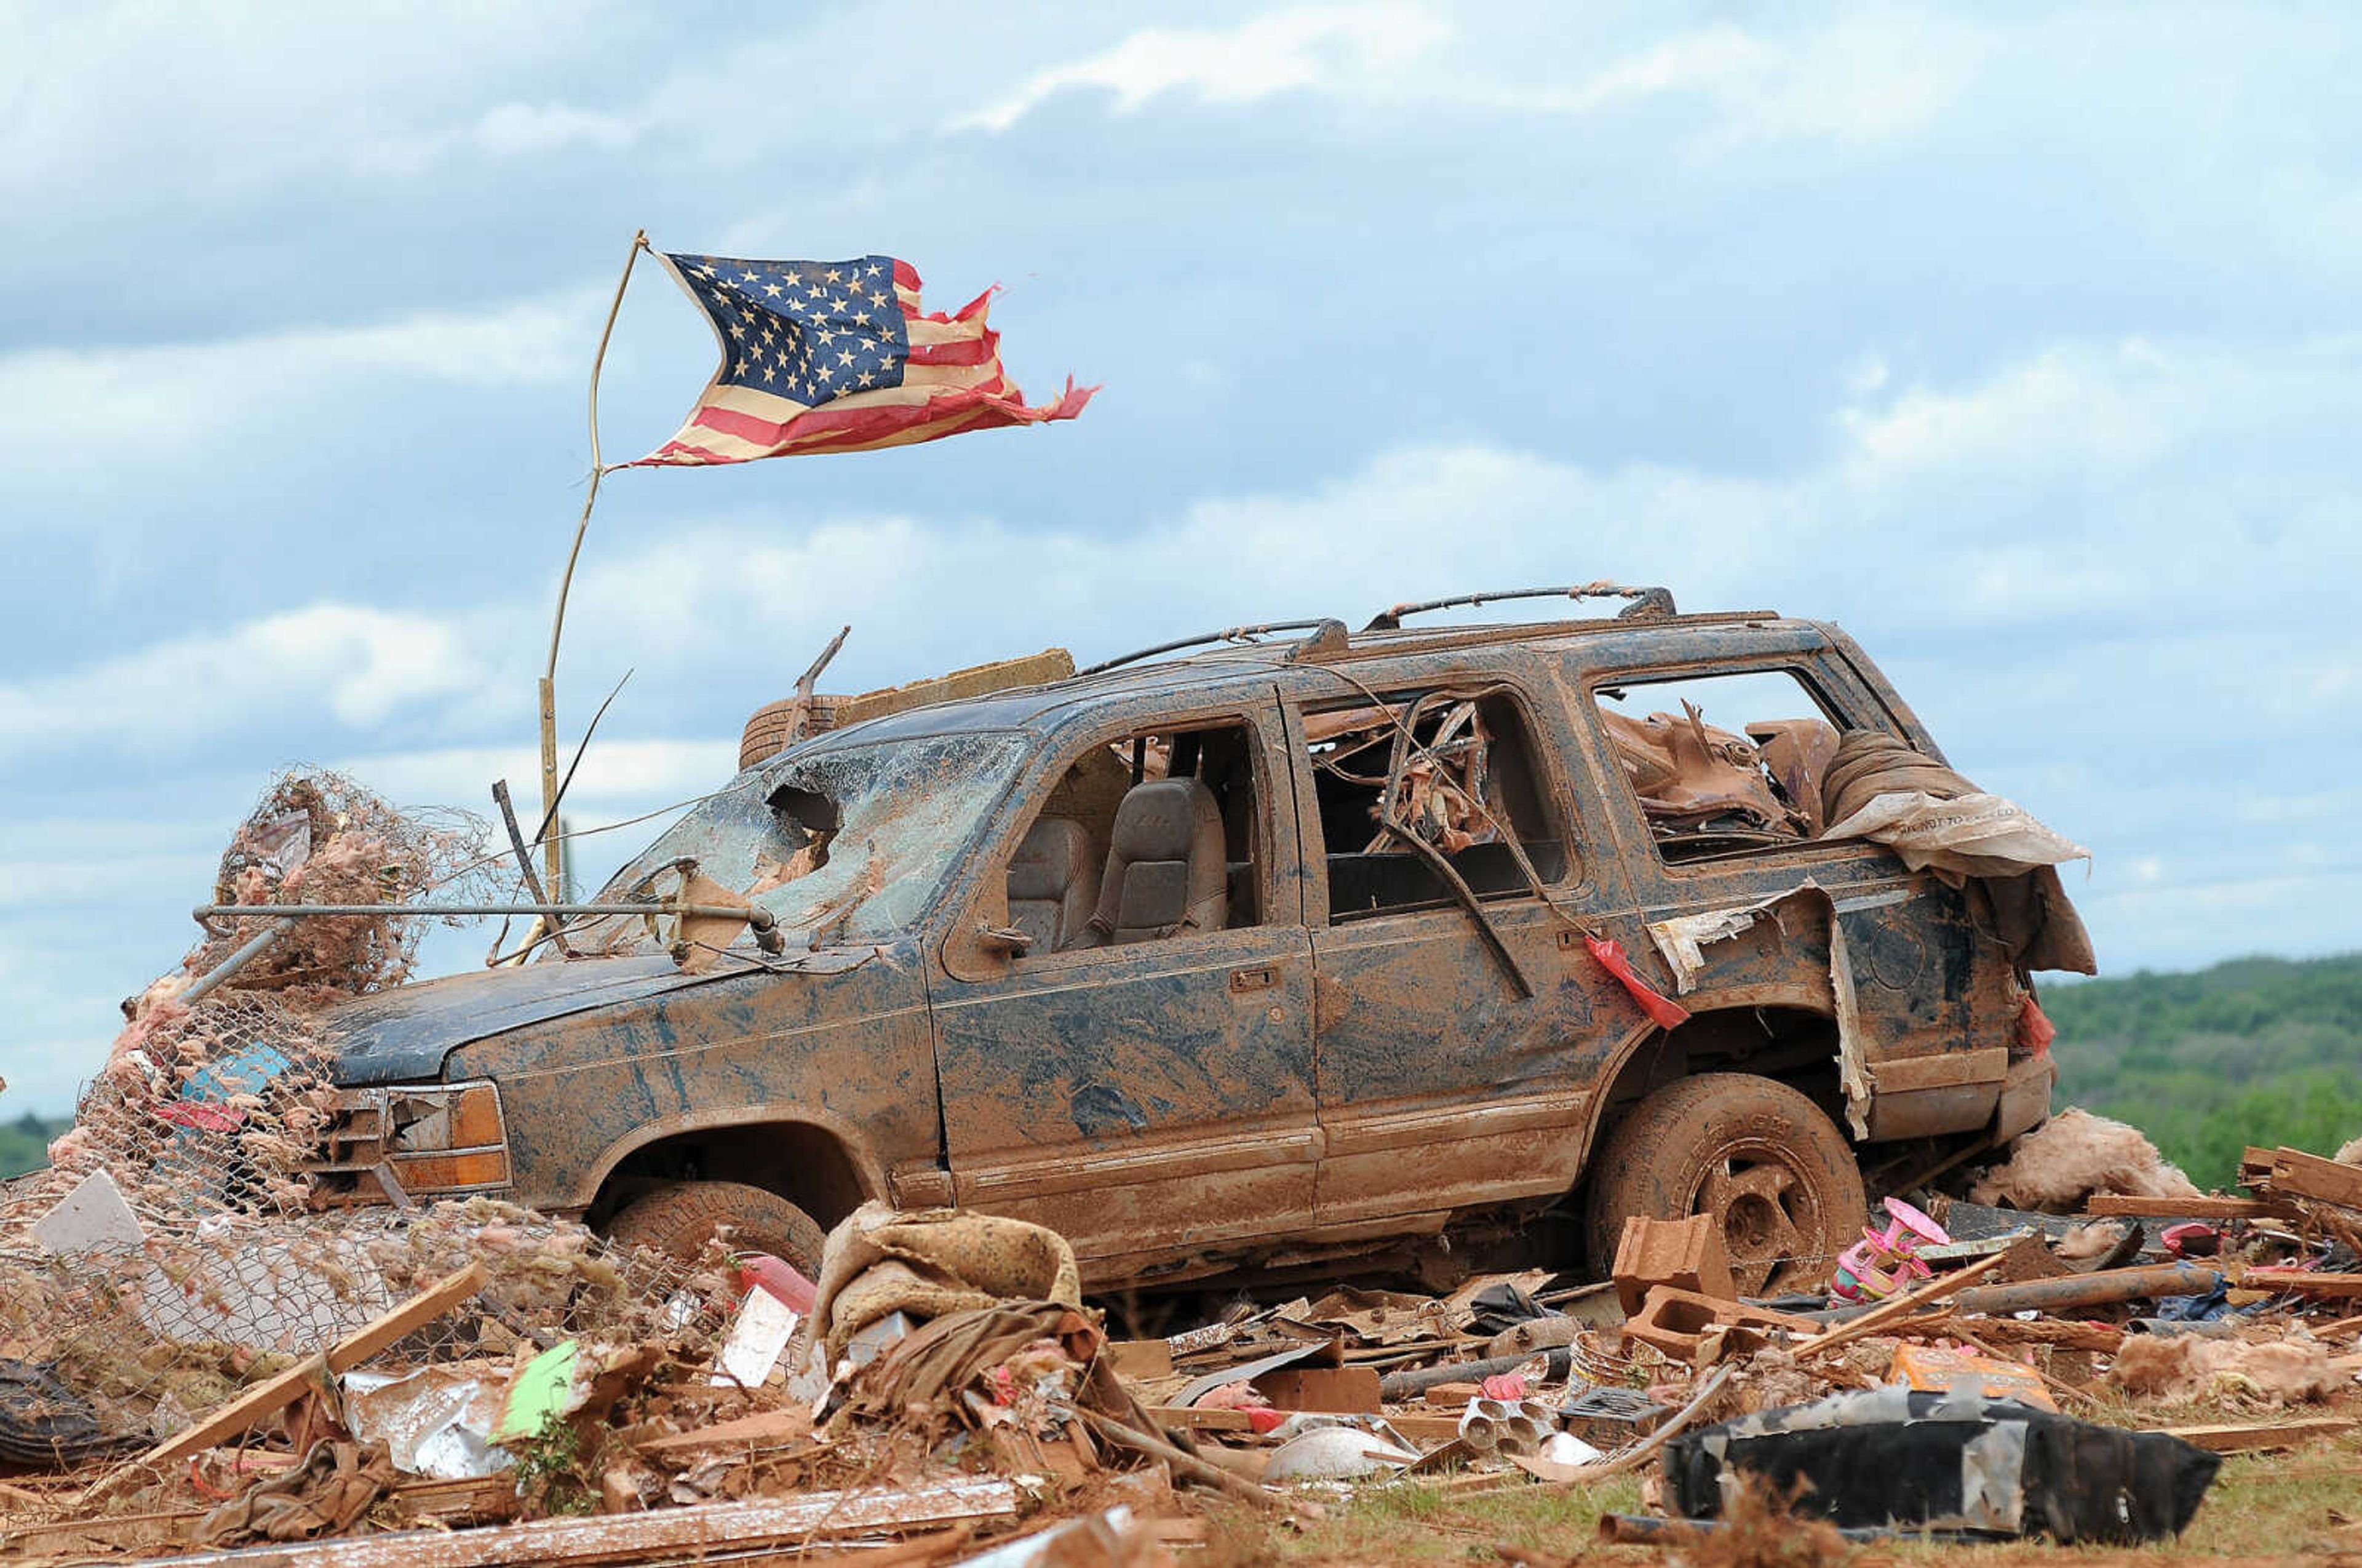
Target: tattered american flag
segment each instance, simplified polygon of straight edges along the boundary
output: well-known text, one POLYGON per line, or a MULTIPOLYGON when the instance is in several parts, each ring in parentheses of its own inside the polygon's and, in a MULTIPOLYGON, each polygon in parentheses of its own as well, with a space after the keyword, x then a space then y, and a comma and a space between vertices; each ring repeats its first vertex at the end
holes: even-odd
POLYGON ((998 334, 986 324, 990 289, 952 315, 922 313, 918 272, 904 261, 877 254, 835 262, 747 260, 701 255, 658 253, 672 275, 707 314, 723 350, 723 362, 680 430, 666 445, 630 466, 731 463, 782 455, 858 451, 919 442, 976 429, 1074 418, 1097 389, 1068 386, 1056 403, 1030 407, 1002 370, 998 334))

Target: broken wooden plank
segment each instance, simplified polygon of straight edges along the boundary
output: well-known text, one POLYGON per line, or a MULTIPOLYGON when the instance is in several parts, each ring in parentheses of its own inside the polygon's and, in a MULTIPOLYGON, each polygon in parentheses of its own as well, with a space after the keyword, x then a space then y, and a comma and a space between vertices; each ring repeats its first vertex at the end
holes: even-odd
POLYGON ((2350 1165, 2304 1152, 2283 1147, 2275 1151, 2271 1186, 2274 1196, 2301 1198, 2362 1211, 2362 1166, 2350 1165))
POLYGON ((76 1500, 77 1509, 112 1492, 127 1479, 239 1437, 304 1394, 363 1363, 441 1316, 480 1290, 488 1276, 479 1262, 427 1288, 318 1354, 250 1389, 198 1423, 99 1479, 76 1500))
POLYGON ((2292 1218, 2296 1212, 2290 1205, 2266 1198, 2245 1198, 2234 1197, 2162 1198, 2123 1195, 2094 1194, 2087 1200, 2085 1213, 2097 1217, 2161 1218, 2224 1220, 2292 1218))
POLYGON ((2252 1288, 2296 1294, 2316 1298, 2334 1299, 2362 1298, 2362 1274, 2342 1274, 2313 1270, 2270 1267, 2250 1267, 2240 1275, 2241 1284, 2252 1288))
POLYGON ((2362 1427, 2362 1420, 2351 1418, 2316 1418, 2273 1423, 2209 1425, 2157 1429, 2161 1434, 2174 1437, 2215 1452, 2255 1452, 2292 1447, 2319 1439, 2339 1436, 2362 1427))
POLYGON ((707 1504, 625 1515, 550 1518, 507 1525, 459 1530, 420 1530, 299 1543, 281 1543, 147 1560, 146 1568, 503 1568, 545 1563, 559 1568, 792 1548, 805 1541, 1013 1516, 1017 1510, 1017 1489, 1006 1479, 969 1477, 927 1485, 865 1492, 815 1492, 789 1498, 707 1504))
POLYGON ((746 1449, 780 1447, 811 1435, 814 1425, 807 1410, 789 1408, 747 1416, 701 1428, 638 1441, 634 1445, 643 1456, 660 1457, 723 1447, 746 1449))
POLYGON ((1452 1415, 1416 1413, 1385 1416, 1385 1422, 1407 1441, 1416 1443, 1446 1442, 1457 1438, 1460 1417, 1452 1415))
POLYGON ((1223 1408, 1204 1408, 1193 1407, 1163 1406, 1150 1408, 1148 1411, 1161 1428, 1180 1428, 1195 1430, 1243 1432, 1252 1430, 1252 1423, 1246 1411, 1223 1408))
POLYGON ((1164 1340, 1138 1341, 1109 1341, 1103 1348, 1102 1353, 1120 1376, 1142 1380, 1171 1376, 1175 1371, 1172 1347, 1164 1340))
POLYGON ((1381 1408, 1379 1374, 1371 1367, 1311 1368, 1293 1367, 1264 1374, 1253 1381, 1253 1386, 1279 1409, 1331 1413, 1375 1413, 1381 1408))
POLYGON ((1800 1361, 1872 1333, 1887 1331, 1888 1326, 1925 1307, 1948 1297, 2002 1265, 2007 1253, 1996 1253, 1961 1270, 1931 1280, 1913 1291, 1892 1297, 1862 1316, 1802 1342, 1794 1352, 1800 1361))
POLYGON ((2362 1212, 2362 1168, 2287 1147, 2268 1150, 2252 1146, 2244 1151, 2240 1183, 2280 1199, 2305 1198, 2362 1212))

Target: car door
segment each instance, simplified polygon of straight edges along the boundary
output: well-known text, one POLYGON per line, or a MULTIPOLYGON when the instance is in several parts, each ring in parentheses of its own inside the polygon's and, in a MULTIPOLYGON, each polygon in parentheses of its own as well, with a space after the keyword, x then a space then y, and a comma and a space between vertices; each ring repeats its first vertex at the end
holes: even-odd
MULTIPOLYGON (((1544 878, 1546 897, 1537 896, 1497 843, 1448 856, 1470 883, 1501 952, 1442 880, 1418 881, 1413 856, 1370 835, 1364 806, 1324 780, 1357 771, 1332 757, 1312 760, 1326 741, 1321 711, 1290 710, 1306 814, 1318 982, 1317 1084, 1325 1146, 1317 1204, 1323 1225, 1444 1213, 1453 1208, 1563 1190, 1573 1182, 1594 1092, 1593 1066, 1632 1021, 1631 1010, 1585 952, 1572 920, 1618 892, 1613 858, 1590 853, 1584 818, 1573 810, 1560 757, 1564 721, 1544 697, 1487 679, 1460 678, 1455 686, 1485 697, 1494 747, 1513 733, 1527 798, 1509 823, 1544 878)), ((1418 698, 1421 682, 1386 689, 1390 699, 1418 698)))
POLYGON ((1146 1266, 1303 1227, 1311 1218, 1318 1136, 1312 1083, 1311 968, 1290 783, 1275 697, 1266 687, 1252 701, 1109 721, 1060 745, 1009 820, 933 979, 932 1003, 949 1165, 959 1203, 1043 1222, 1066 1235, 1095 1278, 1123 1278, 1146 1266), (1247 863, 1231 868, 1233 924, 1110 945, 997 956, 976 932, 1009 918, 999 890, 1017 848, 1064 780, 1123 741, 1161 726, 1164 733, 1233 733, 1251 773, 1247 863))
MULTIPOLYGON (((1791 1008, 1833 1011, 1842 1021, 1838 1072, 1856 1136, 1899 1138, 1974 1129, 1989 1118, 2007 1066, 2008 996, 1973 984, 1979 936, 1965 895, 1861 840, 1821 840, 1821 805, 1816 782, 1787 806, 1805 820, 1776 834, 1685 829, 1653 813, 1626 784, 1607 790, 1629 842, 1636 910, 1617 933, 1650 971, 1672 978, 1650 931, 1664 922, 1735 911, 1731 934, 1699 945, 1686 1003, 1697 1008, 1791 1008), (1806 906, 1752 915, 1749 911, 1793 893, 1806 906)), ((1784 732, 1817 731, 1832 753, 1841 729, 1884 729, 1893 722, 1872 695, 1815 645, 1751 658, 1626 668, 1589 683, 1586 719, 1598 727, 1603 756, 1618 744, 1609 726, 1652 713, 1766 743, 1784 732)))

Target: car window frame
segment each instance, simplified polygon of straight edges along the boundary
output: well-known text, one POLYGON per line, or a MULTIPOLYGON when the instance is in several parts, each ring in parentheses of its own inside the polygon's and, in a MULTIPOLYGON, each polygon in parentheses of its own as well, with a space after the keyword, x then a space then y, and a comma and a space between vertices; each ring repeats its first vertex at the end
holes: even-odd
MULTIPOLYGON (((1004 801, 1001 817, 976 855, 976 872, 955 903, 960 912, 942 939, 942 961, 946 973, 965 981, 988 981, 1088 967, 1090 961, 1216 941, 1236 933, 1289 929, 1304 923, 1301 900, 1293 912, 1284 909, 1292 879, 1280 876, 1277 792, 1286 789, 1294 810, 1293 776, 1275 773, 1274 745, 1284 745, 1286 732, 1275 690, 1259 695, 1144 713, 1089 727, 1084 741, 1043 752, 1049 762, 1004 801), (1263 753, 1254 778, 1261 920, 1251 925, 1183 933, 1149 943, 1076 948, 997 959, 985 953, 979 932, 995 885, 1002 889, 1004 917, 1006 878, 1016 851, 1069 768, 1093 750, 1129 737, 1161 732, 1218 730, 1231 724, 1246 731, 1263 753)), ((1300 822, 1295 838, 1301 856, 1300 822)))
POLYGON ((1677 878, 1710 876, 1761 863, 1766 856, 1807 856, 1816 862, 1860 858, 1871 846, 1859 840, 1799 839, 1783 844, 1757 845, 1678 861, 1668 859, 1618 760, 1614 741, 1603 721, 1598 689, 1609 687, 1628 689, 1728 676, 1785 674, 1794 679, 1841 734, 1859 728, 1893 734, 1893 718, 1879 702, 1874 722, 1863 723, 1832 693, 1832 683, 1812 668, 1824 654, 1785 649, 1754 658, 1723 656, 1707 659, 1584 671, 1577 685, 1581 720, 1602 767, 1611 810, 1622 814, 1622 823, 1648 850, 1658 876, 1677 878))
POLYGON ((1477 896, 1482 906, 1513 908, 1522 900, 1536 905, 1556 905, 1591 887, 1594 845, 1578 841, 1573 832, 1581 821, 1563 755, 1565 740, 1543 723, 1543 704, 1528 682, 1502 670, 1458 670, 1444 675, 1370 680, 1365 692, 1314 701, 1296 693, 1284 697, 1281 704, 1292 747, 1290 759, 1297 783, 1298 849, 1306 867, 1305 922, 1316 930, 1356 927, 1385 920, 1455 911, 1465 919, 1464 907, 1448 890, 1440 900, 1369 911, 1339 919, 1331 909, 1327 846, 1319 807, 1317 770, 1312 764, 1304 720, 1308 713, 1369 704, 1374 692, 1380 702, 1402 701, 1405 686, 1415 688, 1410 701, 1457 688, 1504 695, 1516 705, 1527 733, 1529 758, 1538 800, 1566 849, 1566 871, 1537 890, 1529 887, 1477 896))

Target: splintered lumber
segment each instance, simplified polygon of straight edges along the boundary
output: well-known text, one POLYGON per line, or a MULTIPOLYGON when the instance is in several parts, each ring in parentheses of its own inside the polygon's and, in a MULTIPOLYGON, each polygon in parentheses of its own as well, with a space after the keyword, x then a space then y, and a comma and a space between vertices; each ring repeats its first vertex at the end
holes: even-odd
POLYGON ((1928 1305, 1950 1297, 1979 1278, 1998 1269, 2006 1260, 2006 1253, 1997 1253, 1973 1264, 1929 1282, 1915 1290, 1893 1298, 1856 1319, 1796 1346, 1795 1353, 1799 1359, 1818 1354, 1835 1347, 1884 1330, 1890 1325, 1928 1305))
POLYGON ((635 1447, 645 1456, 667 1456, 714 1448, 739 1448, 755 1449, 783 1446, 811 1435, 814 1424, 807 1411, 791 1408, 760 1413, 637 1442, 635 1447))
POLYGON ((1192 1430, 1248 1432, 1253 1424, 1247 1411, 1225 1408, 1159 1406, 1149 1408, 1148 1413, 1164 1428, 1183 1428, 1192 1430))
POLYGON ((2302 1198, 2362 1211, 2362 1166, 2346 1165, 2305 1152, 2283 1147, 2268 1150, 2249 1146, 2242 1160, 2242 1184, 2280 1199, 2302 1198))
MULTIPOLYGON (((1977 1318, 1972 1330, 1984 1339, 2010 1345, 2042 1345, 2059 1350, 2116 1353, 2125 1337, 2123 1330, 2102 1324, 2064 1319, 2037 1319, 2025 1321, 2010 1316, 1977 1318)), ((1951 1334, 1956 1328, 1967 1326, 1956 1311, 1915 1322, 1914 1331, 1933 1336, 1951 1334)))
POLYGON ((2286 1220, 2296 1212, 2289 1204, 2269 1199, 2229 1197, 2169 1198, 2096 1194, 2088 1199, 2084 1212, 2092 1216, 2225 1220, 2286 1220))
POLYGON ((2255 1267, 2245 1270, 2239 1282, 2247 1288, 2290 1293, 2319 1298, 2340 1299, 2362 1298, 2362 1274, 2345 1274, 2313 1270, 2269 1267, 2255 1267))
POLYGON ((80 1507, 111 1492, 132 1476, 159 1468, 237 1437, 316 1387, 363 1363, 473 1296, 485 1284, 486 1272, 480 1262, 443 1279, 323 1352, 250 1389, 194 1425, 100 1479, 75 1501, 80 1507))
POLYGON ((2157 1429, 2166 1434, 2214 1452, 2253 1452, 2290 1448, 2319 1439, 2340 1436, 2362 1425, 2362 1421, 2350 1418, 2317 1418, 2273 1423, 2194 1426, 2157 1429))
POLYGON ((268 1545, 148 1560, 142 1568, 506 1568, 510 1565, 546 1564, 559 1568, 796 1549, 808 1540, 1010 1517, 1017 1512, 1017 1488, 1005 1479, 967 1477, 938 1484, 870 1492, 816 1492, 788 1498, 715 1503, 624 1515, 550 1518, 502 1526, 459 1530, 424 1530, 268 1545))

